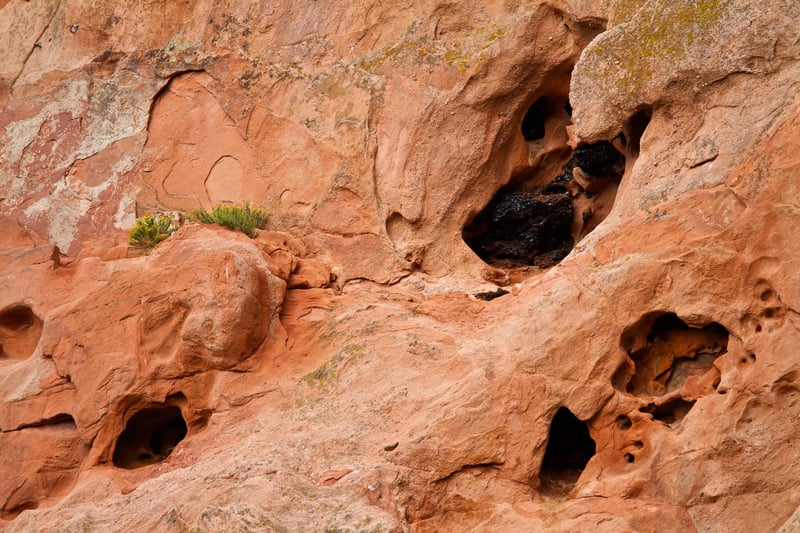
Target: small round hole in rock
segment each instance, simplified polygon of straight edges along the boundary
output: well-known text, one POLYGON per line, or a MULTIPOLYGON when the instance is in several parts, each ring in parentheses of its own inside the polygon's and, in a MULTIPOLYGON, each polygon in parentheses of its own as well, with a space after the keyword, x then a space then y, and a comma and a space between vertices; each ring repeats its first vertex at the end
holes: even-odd
POLYGON ((616 423, 617 427, 621 430, 626 430, 632 428, 632 421, 628 416, 624 415, 619 415, 616 419, 616 423))
POLYGON ((156 463, 164 460, 173 450, 178 443, 183 440, 187 433, 187 426, 179 407, 172 405, 141 409, 131 417, 117 440, 113 454, 113 465, 123 468, 132 469, 156 463))
POLYGON ((590 459, 595 455, 596 447, 595 442, 591 437, 586 423, 580 420, 566 407, 561 407, 556 413, 551 423, 547 445, 540 472, 540 479, 542 490, 549 493, 560 494, 566 494, 571 491, 590 459))
POLYGON ((43 327, 43 321, 35 314, 31 308, 25 305, 13 305, 0 312, 0 360, 7 359, 14 359, 19 360, 26 359, 33 354, 40 339, 43 327))
POLYGON ((630 453, 626 453, 624 456, 625 461, 628 463, 633 463, 635 459, 634 455, 630 453))

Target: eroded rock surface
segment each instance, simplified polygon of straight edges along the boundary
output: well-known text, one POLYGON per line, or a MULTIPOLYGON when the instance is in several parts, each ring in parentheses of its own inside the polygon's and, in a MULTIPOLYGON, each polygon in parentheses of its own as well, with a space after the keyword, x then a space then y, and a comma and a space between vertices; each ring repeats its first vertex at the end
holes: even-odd
POLYGON ((800 127, 798 7, 791 1, 563 1, 497 5, 476 2, 395 4, 302 2, 255 5, 248 2, 115 3, 0 0, 0 269, 0 520, 8 531, 49 530, 126 531, 793 531, 798 523, 800 463, 794 460, 800 410, 799 246, 796 239, 800 127), (222 228, 188 224, 149 253, 126 248, 125 231, 139 214, 190 209, 243 200, 266 206, 271 227, 253 239, 222 228), (511 246, 530 233, 525 263, 487 264, 464 242, 487 217, 499 224, 482 248, 511 246), (536 225, 537 214, 547 201, 560 207, 557 223, 536 225))

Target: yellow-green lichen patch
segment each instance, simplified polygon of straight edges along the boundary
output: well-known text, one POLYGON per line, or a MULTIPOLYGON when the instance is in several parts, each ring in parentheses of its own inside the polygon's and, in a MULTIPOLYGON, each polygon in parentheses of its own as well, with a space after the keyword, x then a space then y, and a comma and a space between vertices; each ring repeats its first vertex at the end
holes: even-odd
POLYGON ((310 386, 325 387, 337 381, 342 367, 360 356, 364 353, 364 344, 352 343, 344 346, 315 370, 303 376, 302 380, 310 386))
POLYGON ((639 10, 629 23, 608 34, 587 51, 585 62, 597 68, 597 75, 603 77, 603 82, 623 89, 627 95, 637 94, 650 83, 655 72, 663 72, 675 67, 687 56, 693 44, 711 29, 721 18, 725 10, 725 3, 721 0, 679 0, 674 2, 650 2, 639 10))
POLYGON ((631 19, 646 2, 648 0, 616 0, 612 5, 610 9, 609 21, 610 27, 616 26, 631 19))
POLYGON ((417 61, 433 65, 444 65, 451 68, 456 68, 463 73, 468 69, 480 66, 486 59, 485 51, 505 35, 505 29, 496 25, 485 27, 478 27, 467 34, 461 39, 445 43, 431 42, 423 36, 419 37, 415 35, 416 26, 408 30, 399 43, 360 59, 357 64, 366 72, 373 72, 380 69, 385 63, 396 61, 405 56, 412 54, 417 61))

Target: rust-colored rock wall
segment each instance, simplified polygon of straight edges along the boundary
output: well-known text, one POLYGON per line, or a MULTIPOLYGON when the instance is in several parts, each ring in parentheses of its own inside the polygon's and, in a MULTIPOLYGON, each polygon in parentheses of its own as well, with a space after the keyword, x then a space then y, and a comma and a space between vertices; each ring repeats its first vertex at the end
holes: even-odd
POLYGON ((586 0, 385 4, 365 2, 92 2, 81 0, 0 0, 0 337, 0 521, 10 531, 51 530, 126 531, 795 531, 799 521, 795 449, 800 391, 797 212, 800 129, 798 8, 792 1, 586 0), (223 228, 189 223, 152 251, 128 249, 126 231, 142 213, 172 213, 245 199, 270 211, 270 226, 253 239, 223 228), (521 230, 495 234, 538 243, 553 225, 562 231, 548 260, 486 264, 463 239, 498 220, 512 220, 531 210, 521 230), (550 205, 558 204, 559 224, 539 224, 550 205))

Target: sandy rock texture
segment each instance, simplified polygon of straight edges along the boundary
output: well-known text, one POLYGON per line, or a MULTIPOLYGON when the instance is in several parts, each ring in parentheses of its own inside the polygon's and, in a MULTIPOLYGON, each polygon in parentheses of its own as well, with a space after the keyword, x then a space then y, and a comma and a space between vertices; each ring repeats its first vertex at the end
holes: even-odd
POLYGON ((528 3, 444 2, 100 2, 81 0, 0 0, 0 332, 0 525, 10 531, 796 531, 799 527, 800 314, 798 172, 800 168, 800 5, 788 0, 547 0, 528 3), (514 205, 556 195, 573 201, 563 242, 575 243, 568 255, 523 268, 482 260, 461 235, 500 191, 514 205), (270 211, 270 226, 253 239, 221 227, 189 223, 150 252, 126 247, 126 231, 142 213, 171 213, 246 199, 270 211), (578 157, 584 147, 618 154, 605 166, 578 157))

